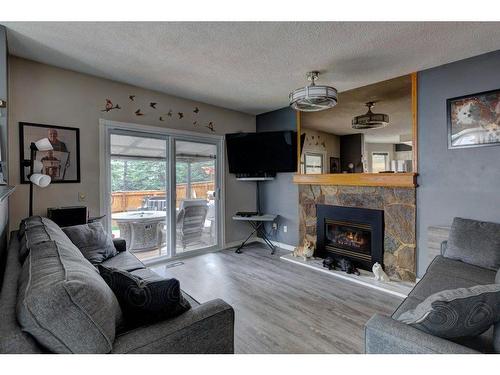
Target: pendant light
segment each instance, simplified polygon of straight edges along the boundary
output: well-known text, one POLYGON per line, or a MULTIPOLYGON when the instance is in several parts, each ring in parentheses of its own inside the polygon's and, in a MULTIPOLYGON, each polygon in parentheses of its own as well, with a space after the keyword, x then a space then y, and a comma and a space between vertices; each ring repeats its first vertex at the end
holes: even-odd
POLYGON ((366 103, 368 110, 366 114, 361 115, 357 116, 352 119, 352 128, 360 130, 369 129, 373 129, 382 128, 388 125, 389 121, 389 117, 387 114, 377 113, 373 113, 371 109, 373 108, 376 102, 372 101, 366 103))

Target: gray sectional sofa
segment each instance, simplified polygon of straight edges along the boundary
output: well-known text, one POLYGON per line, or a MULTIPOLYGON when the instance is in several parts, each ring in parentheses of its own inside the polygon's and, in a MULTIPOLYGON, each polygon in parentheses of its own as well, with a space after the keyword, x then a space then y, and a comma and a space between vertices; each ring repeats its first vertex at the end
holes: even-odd
POLYGON ((473 234, 474 227, 482 228, 486 224, 491 224, 456 218, 450 234, 454 241, 462 242, 461 246, 462 256, 447 251, 448 241, 444 241, 441 246, 441 255, 434 258, 423 277, 416 285, 408 296, 390 317, 376 314, 365 324, 365 353, 385 354, 432 354, 436 353, 461 354, 495 353, 495 341, 497 347, 500 340, 500 323, 490 327, 487 331, 478 336, 451 340, 435 336, 397 320, 402 314, 413 309, 431 295, 442 291, 460 288, 469 288, 480 285, 500 284, 500 270, 498 270, 498 262, 500 258, 500 232, 497 227, 492 226, 489 234, 490 244, 481 243, 487 236, 473 234), (478 237, 476 242, 473 237, 478 237), (480 266, 471 263, 482 264, 480 266))
MULTIPOLYGON (((41 353, 54 352, 46 348, 57 348, 56 352, 69 353, 76 352, 97 353, 234 353, 234 312, 231 306, 219 299, 201 304, 185 293, 181 292, 191 305, 191 309, 177 317, 131 329, 124 329, 117 326, 116 319, 120 319, 121 313, 111 290, 102 280, 96 269, 82 256, 60 228, 44 219, 45 230, 38 237, 32 236, 29 246, 31 250, 27 252, 26 233, 12 232, 7 252, 6 264, 0 295, 0 353, 41 353), (62 288, 54 290, 53 294, 46 294, 46 285, 55 285, 57 277, 62 278, 62 288), (45 317, 46 322, 37 322, 32 315, 45 317), (95 312, 82 309, 82 304, 95 308, 95 312), (47 300, 53 301, 59 297, 62 302, 49 304, 47 300), (50 319, 54 317, 65 316, 65 319, 50 319), (29 302, 23 302, 29 292, 29 302), (87 288, 94 294, 89 296, 87 288)), ((118 254, 101 264, 131 272, 144 279, 157 276, 131 253, 125 250, 124 240, 113 240, 118 254)))

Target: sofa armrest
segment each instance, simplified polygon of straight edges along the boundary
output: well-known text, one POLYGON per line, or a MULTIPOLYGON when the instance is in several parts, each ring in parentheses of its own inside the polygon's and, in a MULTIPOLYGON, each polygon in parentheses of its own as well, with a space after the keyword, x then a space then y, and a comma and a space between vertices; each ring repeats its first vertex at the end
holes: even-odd
POLYGON ((118 252, 122 252, 126 251, 126 240, 121 238, 114 238, 113 241, 115 248, 118 252))
POLYGON ((232 307, 221 299, 216 299, 200 305, 189 310, 178 317, 135 329, 124 333, 117 336, 114 343, 112 353, 141 353, 145 354, 168 353, 182 353, 201 354, 205 353, 230 354, 234 353, 234 311, 232 307))
POLYGON ((365 352, 373 354, 482 354, 474 350, 451 341, 428 334, 406 324, 386 316, 375 314, 365 325, 365 352))

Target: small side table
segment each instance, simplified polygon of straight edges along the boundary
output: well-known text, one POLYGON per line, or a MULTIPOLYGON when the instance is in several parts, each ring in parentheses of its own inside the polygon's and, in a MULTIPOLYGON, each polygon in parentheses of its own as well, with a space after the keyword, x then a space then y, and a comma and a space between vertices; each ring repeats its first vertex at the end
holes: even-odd
POLYGON ((268 237, 266 232, 264 226, 266 222, 272 222, 277 221, 278 215, 270 214, 261 214, 263 215, 241 216, 233 215, 232 219, 236 221, 243 221, 248 223, 253 229, 253 230, 243 243, 236 249, 235 253, 241 253, 241 249, 244 247, 251 237, 255 234, 260 235, 260 236, 271 250, 271 254, 275 254, 276 247, 268 237))

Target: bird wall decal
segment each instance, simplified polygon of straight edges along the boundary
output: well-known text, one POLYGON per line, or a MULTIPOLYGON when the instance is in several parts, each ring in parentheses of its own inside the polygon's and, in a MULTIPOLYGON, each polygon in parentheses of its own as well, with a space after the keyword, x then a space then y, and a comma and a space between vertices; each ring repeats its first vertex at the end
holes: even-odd
POLYGON ((132 101, 135 101, 135 95, 129 95, 129 99, 132 101))
POLYGON ((108 112, 114 109, 121 109, 121 108, 118 104, 114 105, 110 99, 106 99, 105 108, 100 111, 104 112, 108 112))
POLYGON ((157 103, 155 102, 150 102, 150 107, 154 109, 156 109, 156 107, 157 103))
POLYGON ((179 119, 182 119, 184 116, 183 112, 178 112, 179 119))
POLYGON ((193 121, 193 125, 196 126, 198 125, 198 122, 197 121, 193 121))
POLYGON ((135 112, 135 115, 139 116, 143 116, 145 114, 141 112, 141 109, 137 109, 135 112))
POLYGON ((199 114, 199 108, 197 107, 195 107, 193 111, 193 112, 197 114, 198 112, 199 114))
POLYGON ((209 122, 209 123, 206 127, 212 131, 213 132, 215 132, 214 126, 213 122, 209 122))
POLYGON ((169 110, 167 114, 167 116, 172 117, 172 110, 169 110))
POLYGON ((159 121, 164 121, 164 119, 161 115, 159 118, 159 121))

